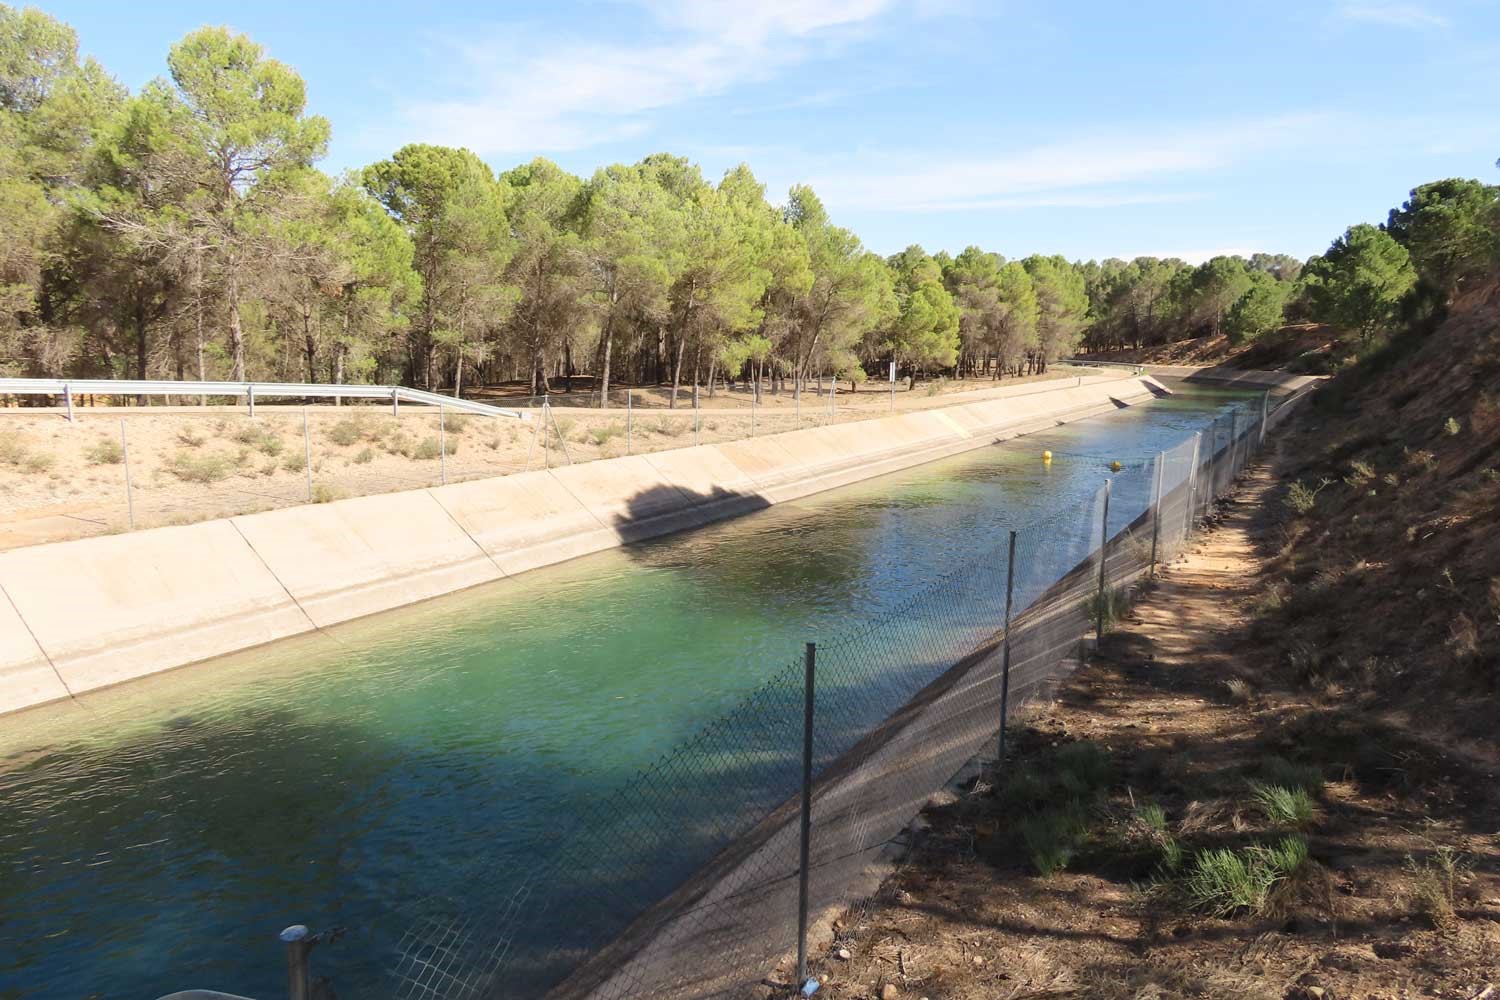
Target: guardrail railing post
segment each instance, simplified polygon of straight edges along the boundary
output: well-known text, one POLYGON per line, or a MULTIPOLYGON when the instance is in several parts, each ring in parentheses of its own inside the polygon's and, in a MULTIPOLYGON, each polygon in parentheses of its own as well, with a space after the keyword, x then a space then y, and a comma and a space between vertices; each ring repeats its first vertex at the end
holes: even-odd
POLYGON ((1228 481, 1232 481, 1239 468, 1238 457, 1239 448, 1238 435, 1238 408, 1231 409, 1230 418, 1230 431, 1228 448, 1229 454, 1229 472, 1228 481))
POLYGON ((1156 463, 1156 472, 1154 489, 1152 538, 1149 576, 1154 580, 1158 554, 1158 545, 1160 529, 1165 452, 1159 452, 1156 463))
POLYGON ((797 981, 799 989, 807 982, 807 937, 810 885, 810 838, 811 824, 816 655, 816 643, 810 642, 805 644, 804 670, 804 709, 799 879, 797 965, 797 981))
POLYGON ((1108 515, 1112 484, 1112 480, 1106 479, 1105 484, 1102 518, 1102 527, 1097 617, 1096 626, 1096 639, 1102 640, 1104 625, 1106 597, 1108 546, 1109 542, 1108 529, 1108 515))
POLYGON ((626 392, 627 410, 627 456, 632 453, 633 410, 633 390, 627 388, 626 392))
POLYGON ((255 415, 255 390, 253 384, 246 384, 246 390, 248 405, 248 414, 252 419, 255 415))
POLYGON ((997 748, 997 763, 1002 762, 1005 756, 1008 715, 1008 693, 1011 658, 1011 635, 1014 575, 1017 538, 1017 531, 1009 531, 1007 573, 1002 662, 1000 724, 997 748))
POLYGON ((69 423, 74 423, 74 413, 72 389, 70 384, 64 383, 64 393, 66 402, 67 418, 69 423))
POLYGON ((399 389, 393 388, 391 392, 391 397, 392 413, 393 417, 399 417, 399 389))
POLYGON ((443 407, 439 405, 439 435, 440 467, 440 479, 443 486, 447 484, 446 466, 445 411, 443 407))

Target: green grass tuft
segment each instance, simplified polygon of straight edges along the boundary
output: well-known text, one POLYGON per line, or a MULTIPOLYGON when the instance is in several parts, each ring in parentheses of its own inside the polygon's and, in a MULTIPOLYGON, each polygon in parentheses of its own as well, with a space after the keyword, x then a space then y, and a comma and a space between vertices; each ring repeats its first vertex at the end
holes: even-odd
POLYGON ((1227 917, 1242 913, 1265 915, 1275 911, 1280 901, 1281 891, 1308 861, 1308 850, 1306 840, 1299 836, 1287 836, 1273 844, 1254 844, 1238 852, 1228 849, 1212 849, 1198 853, 1183 885, 1194 907, 1217 917, 1227 917))

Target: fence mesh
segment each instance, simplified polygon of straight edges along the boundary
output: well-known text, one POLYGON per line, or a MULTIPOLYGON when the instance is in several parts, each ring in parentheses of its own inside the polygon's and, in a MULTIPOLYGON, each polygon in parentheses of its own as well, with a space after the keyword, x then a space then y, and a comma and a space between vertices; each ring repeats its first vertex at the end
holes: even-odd
MULTIPOLYGON (((930 797, 977 755, 994 756, 1003 700, 1010 718, 1049 698, 1119 607, 1123 592, 1182 549, 1200 519, 1253 456, 1268 425, 1288 407, 1270 408, 1268 399, 1233 407, 1195 436, 1139 465, 1122 469, 1091 496, 1015 533, 856 629, 817 645, 815 652, 808 897, 813 918, 841 910, 874 892, 905 831, 930 797)), ((465 900, 434 899, 404 938, 394 980, 403 999, 530 996, 610 998, 726 996, 760 980, 797 945, 806 664, 789 662, 739 704, 560 833, 548 861, 530 873, 496 872, 475 880, 465 900)))

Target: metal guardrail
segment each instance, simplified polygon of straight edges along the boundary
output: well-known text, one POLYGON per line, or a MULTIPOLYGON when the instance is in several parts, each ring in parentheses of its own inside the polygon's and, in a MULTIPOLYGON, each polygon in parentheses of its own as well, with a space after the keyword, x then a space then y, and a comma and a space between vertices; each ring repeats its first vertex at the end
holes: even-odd
POLYGON ((1116 368, 1127 370, 1135 374, 1141 374, 1145 372, 1146 366, 1140 364, 1087 360, 1089 359, 1064 359, 1056 363, 1077 367, 1116 368))
POLYGON ((402 402, 433 406, 484 415, 527 420, 525 412, 402 386, 348 384, 146 380, 95 380, 0 378, 0 395, 50 395, 66 399, 69 422, 73 420, 73 399, 81 395, 225 396, 246 399, 253 417, 256 399, 285 398, 377 399, 390 402, 394 413, 402 402))

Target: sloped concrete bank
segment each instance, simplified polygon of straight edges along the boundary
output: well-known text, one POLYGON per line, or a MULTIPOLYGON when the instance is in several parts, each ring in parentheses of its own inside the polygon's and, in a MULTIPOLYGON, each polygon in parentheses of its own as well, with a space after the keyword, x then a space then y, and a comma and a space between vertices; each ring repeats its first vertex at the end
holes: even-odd
POLYGON ((431 488, 278 510, 215 521, 36 546, 0 553, 0 713, 15 711, 481 584, 600 550, 719 520, 1146 400, 1170 392, 1153 378, 1097 377, 1040 393, 1029 387, 1016 395, 865 421, 431 488))

